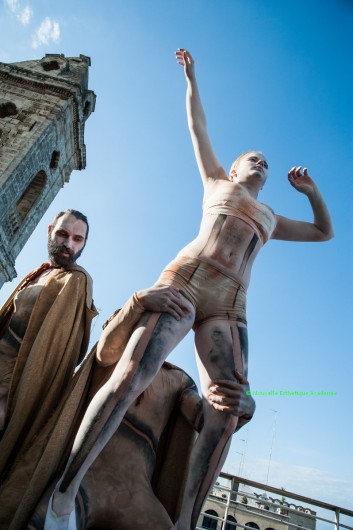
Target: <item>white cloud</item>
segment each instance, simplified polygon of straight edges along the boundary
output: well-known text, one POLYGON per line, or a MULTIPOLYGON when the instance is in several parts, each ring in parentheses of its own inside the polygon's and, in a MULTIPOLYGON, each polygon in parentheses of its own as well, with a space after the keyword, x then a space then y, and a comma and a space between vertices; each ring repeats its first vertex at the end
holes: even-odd
POLYGON ((19 4, 19 0, 5 0, 5 3, 11 11, 11 13, 12 11, 15 15, 18 9, 19 4))
POLYGON ((20 5, 20 1, 18 0, 5 0, 5 3, 13 14, 14 14, 21 23, 21 24, 25 25, 29 24, 31 20, 33 15, 33 11, 31 7, 28 5, 22 8, 20 5))
POLYGON ((58 42, 60 35, 60 28, 59 23, 54 20, 50 19, 50 17, 46 17, 42 22, 39 27, 36 31, 33 37, 32 42, 32 47, 35 49, 42 45, 47 45, 53 42, 58 42))
MULTIPOLYGON (((279 488, 283 487, 287 490, 325 502, 340 505, 345 507, 349 507, 353 493, 353 484, 351 480, 336 477, 324 470, 312 467, 288 464, 272 461, 270 467, 269 479, 268 484, 279 488)), ((258 459, 252 462, 247 461, 243 469, 243 476, 252 480, 264 483, 266 482, 268 467, 268 461, 264 459, 258 459)), ((233 473, 235 465, 231 466, 231 461, 227 461, 224 470, 231 467, 233 473)))
POLYGON ((33 11, 30 6, 26 6, 20 11, 21 12, 17 15, 21 23, 25 25, 29 24, 31 20, 33 15, 33 11))
MULTIPOLYGON (((39 46, 57 42, 60 37, 60 27, 58 22, 47 16, 41 23, 35 32, 32 38, 32 48, 37 49, 39 46)), ((8 9, 15 15, 22 25, 28 25, 31 21, 33 17, 33 9, 28 3, 25 6, 21 5, 21 0, 4 0, 5 5, 7 5, 8 9)))

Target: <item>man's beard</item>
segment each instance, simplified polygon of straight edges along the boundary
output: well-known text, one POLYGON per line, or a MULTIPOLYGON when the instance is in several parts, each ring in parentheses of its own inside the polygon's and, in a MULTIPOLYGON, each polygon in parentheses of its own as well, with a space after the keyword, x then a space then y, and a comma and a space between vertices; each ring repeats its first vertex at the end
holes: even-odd
POLYGON ((56 245, 54 241, 51 240, 49 235, 48 242, 48 253, 51 263, 55 264, 61 267, 67 267, 75 263, 82 253, 84 246, 80 251, 75 254, 72 250, 68 249, 65 245, 56 245), (63 252, 68 254, 68 256, 61 255, 63 252))

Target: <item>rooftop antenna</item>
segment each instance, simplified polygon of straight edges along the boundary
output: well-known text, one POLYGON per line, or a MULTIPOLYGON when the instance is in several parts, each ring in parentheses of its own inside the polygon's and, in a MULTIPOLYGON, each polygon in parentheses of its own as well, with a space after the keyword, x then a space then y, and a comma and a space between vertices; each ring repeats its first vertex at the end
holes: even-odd
POLYGON ((275 436, 276 429, 276 425, 277 413, 279 412, 273 409, 269 409, 273 412, 274 412, 274 417, 272 429, 272 437, 269 455, 268 467, 267 474, 266 485, 268 485, 269 475, 271 462, 272 456, 273 447, 275 436))
POLYGON ((241 441, 245 442, 244 448, 242 456, 240 463, 239 470, 239 476, 244 476, 242 475, 243 473, 244 465, 246 453, 248 438, 248 429, 246 429, 246 437, 245 439, 241 439, 241 441))
POLYGON ((245 453, 239 452, 238 451, 235 453, 241 455, 241 458, 239 462, 238 475, 240 478, 241 468, 242 470, 242 465, 244 454, 245 453))

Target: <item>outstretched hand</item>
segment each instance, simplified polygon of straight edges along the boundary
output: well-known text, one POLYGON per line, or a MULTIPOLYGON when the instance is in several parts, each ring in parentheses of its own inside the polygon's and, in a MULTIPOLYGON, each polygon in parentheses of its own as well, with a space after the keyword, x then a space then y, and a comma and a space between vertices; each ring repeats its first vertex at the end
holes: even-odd
POLYGON ((138 292, 137 294, 139 302, 141 303, 146 310, 156 312, 164 312, 168 313, 178 320, 179 320, 189 312, 189 307, 184 298, 180 293, 179 290, 173 287, 164 285, 158 285, 138 292))
POLYGON ((218 410, 231 413, 232 415, 240 417, 245 417, 249 420, 253 416, 255 409, 255 402, 249 392, 249 383, 245 376, 241 375, 238 371, 234 371, 237 381, 231 380, 214 380, 209 389, 209 395, 208 397, 213 407, 218 410))
POLYGON ((184 69, 185 76, 188 78, 192 78, 194 75, 194 61, 191 55, 187 50, 180 48, 175 52, 175 53, 178 64, 182 66, 184 69))
POLYGON ((316 187, 314 182, 309 175, 307 168, 304 168, 302 173, 302 166, 295 166, 288 172, 288 179, 290 183, 297 191, 308 195, 314 191, 316 187))

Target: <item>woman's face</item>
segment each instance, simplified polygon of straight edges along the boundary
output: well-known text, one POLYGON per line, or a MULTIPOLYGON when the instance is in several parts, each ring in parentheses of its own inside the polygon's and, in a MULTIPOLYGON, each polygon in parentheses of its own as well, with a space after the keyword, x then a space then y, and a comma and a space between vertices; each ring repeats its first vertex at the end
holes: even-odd
POLYGON ((238 158, 233 165, 230 175, 233 181, 240 182, 255 178, 261 182, 262 186, 266 181, 268 174, 268 165, 267 161, 265 157, 262 153, 254 151, 245 153, 238 158))

